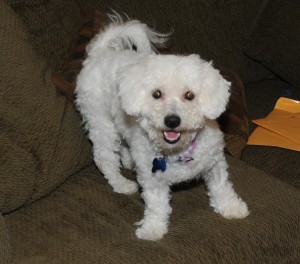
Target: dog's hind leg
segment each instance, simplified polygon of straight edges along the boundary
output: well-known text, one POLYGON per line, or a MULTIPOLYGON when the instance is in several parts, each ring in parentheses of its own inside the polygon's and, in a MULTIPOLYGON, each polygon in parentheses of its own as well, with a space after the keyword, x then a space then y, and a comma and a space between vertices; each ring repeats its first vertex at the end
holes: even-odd
POLYGON ((109 120, 101 120, 101 122, 97 122, 96 127, 101 123, 101 128, 96 129, 93 126, 93 129, 89 129, 89 136, 93 144, 93 148, 94 158, 95 162, 99 169, 112 187, 115 192, 127 194, 131 194, 137 191, 138 187, 137 183, 129 180, 122 176, 120 172, 120 142, 118 134, 115 128, 113 123, 109 120))
POLYGON ((121 161, 124 168, 132 170, 133 168, 134 170, 134 162, 130 153, 130 151, 129 147, 123 144, 121 144, 120 155, 121 153, 121 161))

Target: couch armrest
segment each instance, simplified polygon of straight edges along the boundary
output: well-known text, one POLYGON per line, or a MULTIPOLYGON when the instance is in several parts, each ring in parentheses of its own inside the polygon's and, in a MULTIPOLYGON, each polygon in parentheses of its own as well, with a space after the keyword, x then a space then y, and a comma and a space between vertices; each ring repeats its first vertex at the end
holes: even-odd
POLYGON ((81 126, 81 118, 72 105, 62 96, 56 90, 51 81, 51 71, 47 59, 37 54, 27 29, 14 11, 5 1, 0 1, 0 56, 1 60, 0 69, 0 117, 1 137, 0 146, 2 150, 1 155, 0 186, 0 213, 8 212, 16 209, 24 204, 29 203, 45 195, 51 191, 72 174, 86 166, 92 161, 90 145, 81 126))

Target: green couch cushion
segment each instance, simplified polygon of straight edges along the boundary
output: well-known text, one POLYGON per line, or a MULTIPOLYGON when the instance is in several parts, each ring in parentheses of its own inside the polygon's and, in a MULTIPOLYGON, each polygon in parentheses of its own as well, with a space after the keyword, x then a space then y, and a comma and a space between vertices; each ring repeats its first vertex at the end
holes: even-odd
POLYGON ((12 255, 10 241, 9 234, 5 219, 4 219, 2 215, 0 213, 0 263, 7 264, 11 263, 11 259, 12 255))
POLYGON ((80 123, 81 121, 79 114, 75 112, 74 107, 62 96, 57 92, 51 81, 51 72, 44 58, 38 55, 32 45, 27 30, 13 10, 2 0, 0 6, 0 56, 1 60, 0 69, 0 116, 1 138, 0 145, 1 151, 0 190, 0 212, 8 212, 15 209, 24 204, 35 200, 49 192, 71 175, 91 162, 91 149, 80 123))
POLYGON ((226 1, 214 0, 182 1, 184 0, 153 0, 149 1, 115 0, 76 0, 83 4, 90 4, 106 12, 111 12, 110 7, 121 14, 125 12, 129 17, 137 19, 162 32, 169 32, 174 29, 170 42, 171 52, 178 53, 197 53, 207 60, 212 60, 216 63, 227 67, 235 72, 241 77, 244 82, 251 82, 270 77, 272 74, 262 65, 246 56, 242 51, 242 46, 249 33, 251 27, 257 14, 261 8, 262 0, 249 0, 245 1, 235 0, 226 1))
POLYGON ((298 88, 300 84, 300 13, 300 0, 294 0, 285 1, 277 0, 269 0, 256 22, 254 26, 254 29, 249 39, 246 41, 244 49, 245 53, 255 60, 260 62, 283 79, 298 88))
POLYGON ((19 15, 26 26, 30 40, 33 44, 35 51, 41 56, 45 58, 49 66, 53 69, 57 69, 60 65, 65 55, 69 48, 70 40, 78 30, 78 28, 81 24, 81 11, 75 0, 63 0, 65 1, 57 0, 34 0, 30 1, 26 0, 18 1, 14 1, 10 0, 10 3, 13 8, 19 15))
MULTIPOLYGON (((245 263, 299 263, 300 246, 299 241, 300 227, 299 223, 300 213, 300 192, 290 185, 283 183, 275 178, 234 159, 229 160, 231 178, 236 190, 249 206, 250 214, 247 218, 238 220, 227 220, 217 214, 210 208, 206 190, 203 183, 184 184, 173 191, 171 204, 173 209, 170 221, 169 233, 160 241, 152 242, 137 239, 134 234, 136 227, 134 223, 140 220, 143 216, 144 205, 139 193, 130 196, 114 193, 107 182, 94 165, 73 176, 48 196, 27 207, 6 216, 7 222, 10 226, 15 262, 24 264, 35 263, 43 264, 54 263, 71 263, 75 264, 90 263, 203 263, 207 264, 224 263, 238 264, 245 263)), ((124 175, 132 177, 129 172, 124 175)))
POLYGON ((73 103, 75 94, 74 93, 76 87, 76 83, 77 77, 82 68, 82 64, 86 56, 86 48, 95 35, 107 25, 111 22, 108 16, 104 13, 96 9, 89 7, 83 8, 82 24, 80 30, 72 40, 70 44, 70 48, 67 53, 67 54, 58 71, 53 72, 52 80, 58 89, 73 103))

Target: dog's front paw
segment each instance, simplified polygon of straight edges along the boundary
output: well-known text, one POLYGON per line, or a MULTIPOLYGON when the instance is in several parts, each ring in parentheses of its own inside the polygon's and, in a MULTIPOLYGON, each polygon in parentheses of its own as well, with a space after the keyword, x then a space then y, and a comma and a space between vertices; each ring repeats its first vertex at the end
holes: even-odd
POLYGON ((127 194, 129 195, 134 193, 138 191, 138 184, 136 182, 123 178, 123 179, 118 181, 117 184, 115 181, 113 184, 109 183, 112 185, 114 191, 118 193, 127 194))
POLYGON ((145 224, 143 220, 138 223, 135 224, 139 225, 142 224, 136 231, 136 236, 141 239, 155 241, 162 239, 163 237, 167 232, 167 226, 160 223, 155 224, 155 223, 150 224, 146 222, 145 224))
POLYGON ((162 239, 162 237, 168 232, 163 230, 162 230, 158 228, 150 228, 150 229, 146 227, 142 226, 143 227, 139 227, 136 231, 136 236, 141 239, 155 241, 162 239))
POLYGON ((246 203, 240 198, 237 197, 230 199, 230 201, 225 205, 217 210, 222 216, 228 219, 239 219, 247 217, 249 215, 249 211, 247 206, 246 203))

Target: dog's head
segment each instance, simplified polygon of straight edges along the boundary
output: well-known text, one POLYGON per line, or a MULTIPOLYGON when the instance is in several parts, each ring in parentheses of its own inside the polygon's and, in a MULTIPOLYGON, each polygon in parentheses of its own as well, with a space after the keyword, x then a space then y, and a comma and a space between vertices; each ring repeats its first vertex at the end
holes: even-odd
POLYGON ((129 115, 136 116, 140 124, 147 132, 150 139, 158 142, 164 150, 179 150, 184 147, 192 141, 196 134, 205 124, 205 119, 216 119, 225 110, 229 96, 230 83, 225 80, 220 74, 218 70, 214 69, 211 63, 204 61, 197 55, 184 56, 164 55, 150 55, 149 57, 141 59, 136 63, 121 70, 119 74, 119 94, 123 110, 129 115))

